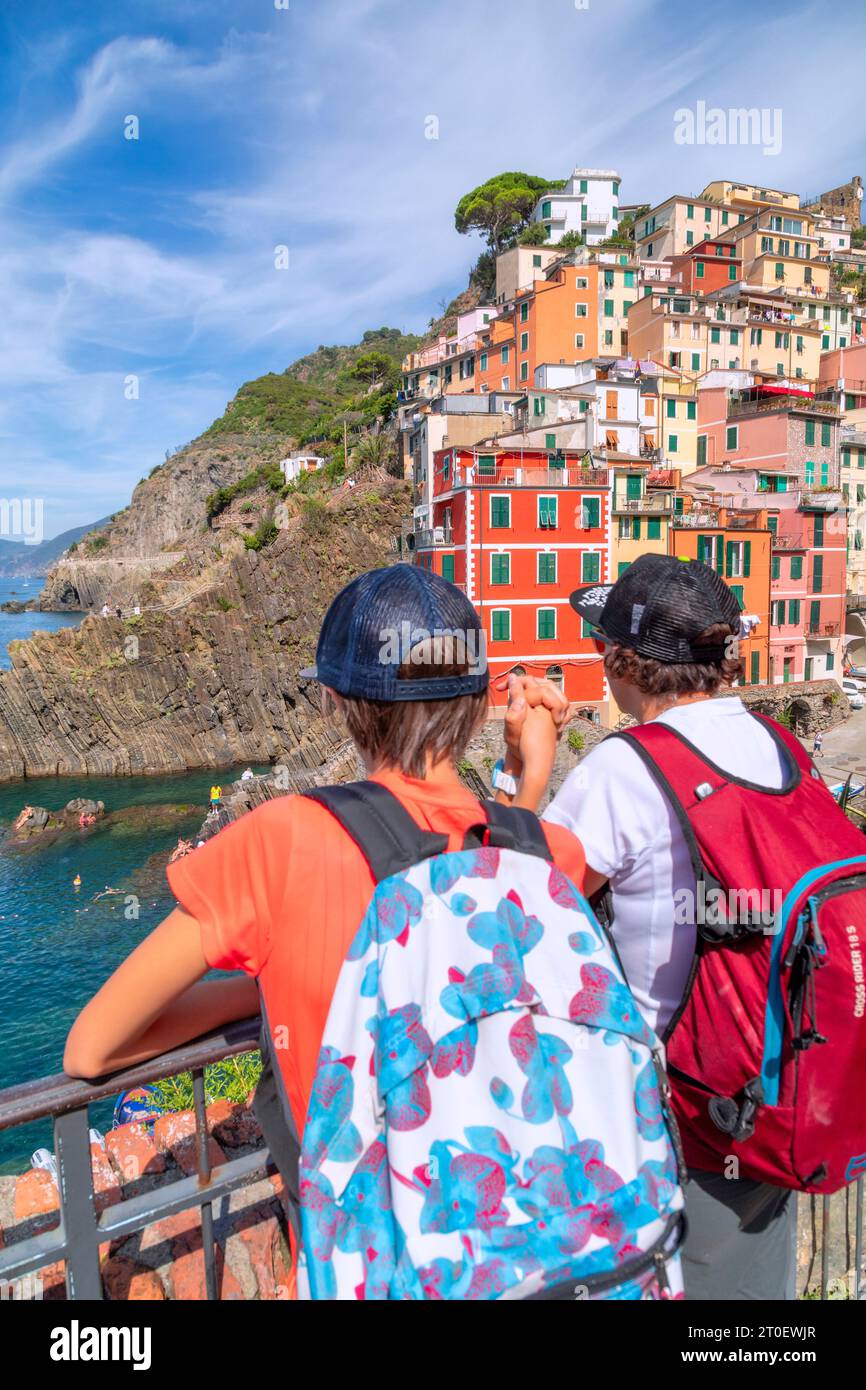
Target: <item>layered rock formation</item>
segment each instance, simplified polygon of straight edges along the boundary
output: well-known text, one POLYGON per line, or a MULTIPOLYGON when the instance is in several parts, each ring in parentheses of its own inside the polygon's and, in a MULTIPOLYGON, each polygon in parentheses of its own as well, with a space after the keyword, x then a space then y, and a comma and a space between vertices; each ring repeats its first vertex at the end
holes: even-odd
MULTIPOLYGON (((272 542, 259 551, 244 548, 242 540, 205 551, 184 579, 175 568, 152 574, 141 616, 122 620, 88 615, 79 628, 39 635, 10 647, 12 670, 0 674, 0 780, 42 775, 165 773, 244 762, 279 762, 292 752, 316 766, 332 754, 320 711, 318 686, 299 680, 298 671, 312 659, 322 614, 336 591, 357 572, 392 561, 391 539, 408 504, 405 483, 379 481, 334 494, 314 507, 301 505, 272 542)), ((138 521, 129 520, 124 545, 145 537, 138 521)), ((169 541, 170 527, 159 534, 169 541)), ((207 522, 200 512, 199 531, 207 522)))

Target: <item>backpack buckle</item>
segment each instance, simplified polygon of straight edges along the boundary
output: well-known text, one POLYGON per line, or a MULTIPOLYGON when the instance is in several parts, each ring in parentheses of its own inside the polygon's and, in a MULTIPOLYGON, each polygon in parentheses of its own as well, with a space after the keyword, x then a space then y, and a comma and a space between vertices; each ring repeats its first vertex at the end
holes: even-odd
POLYGON ((744 1086, 740 1102, 733 1098, 713 1096, 708 1104, 708 1114, 718 1129, 727 1134, 736 1142, 744 1142, 754 1134, 757 1113, 764 1100, 760 1078, 755 1077, 744 1086))

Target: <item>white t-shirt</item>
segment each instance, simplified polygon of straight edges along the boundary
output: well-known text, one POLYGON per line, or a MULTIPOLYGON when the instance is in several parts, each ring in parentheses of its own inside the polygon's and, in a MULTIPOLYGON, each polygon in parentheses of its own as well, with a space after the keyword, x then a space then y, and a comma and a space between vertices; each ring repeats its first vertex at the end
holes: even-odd
MULTIPOLYGON (((631 989, 649 1025, 660 1035, 681 1001, 696 946, 694 926, 675 925, 673 895, 682 890, 697 891, 688 848, 673 811, 640 756, 622 739, 607 739, 592 750, 570 774, 542 817, 568 828, 583 842, 588 866, 609 877, 614 917, 613 934, 631 989)), ((709 699, 670 708, 655 720, 673 727, 725 772, 775 790, 784 785, 786 768, 775 741, 765 727, 748 712, 738 696, 709 699)))

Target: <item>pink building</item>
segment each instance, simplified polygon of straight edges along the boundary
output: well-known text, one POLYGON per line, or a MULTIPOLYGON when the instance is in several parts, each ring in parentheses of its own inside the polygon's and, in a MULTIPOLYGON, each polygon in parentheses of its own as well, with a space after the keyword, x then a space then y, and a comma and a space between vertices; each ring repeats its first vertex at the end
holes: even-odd
POLYGON ((841 681, 846 595, 846 512, 840 490, 805 489, 794 476, 779 473, 773 481, 786 483, 785 490, 767 489, 764 468, 739 466, 730 468, 702 468, 684 478, 683 487, 698 497, 723 503, 730 509, 765 507, 773 540, 770 587, 769 680, 774 684, 831 677, 841 681))
POLYGON ((839 488, 838 436, 840 413, 835 401, 815 398, 812 393, 784 385, 767 385, 732 391, 719 386, 698 391, 697 467, 717 468, 726 466, 756 468, 764 481, 758 485, 761 491, 785 491, 788 485, 785 474, 807 488, 839 488))

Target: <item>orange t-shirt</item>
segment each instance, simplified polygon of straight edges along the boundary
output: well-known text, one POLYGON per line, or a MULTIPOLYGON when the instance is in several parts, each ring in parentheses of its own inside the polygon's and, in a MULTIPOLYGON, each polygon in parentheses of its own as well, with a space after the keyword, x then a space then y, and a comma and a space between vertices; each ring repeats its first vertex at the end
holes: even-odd
MULTIPOLYGON (((191 854, 168 866, 169 886, 184 909, 199 921, 204 956, 212 968, 243 971, 258 978, 272 1032, 280 1032, 287 1045, 275 1050, 298 1129, 302 1131, 331 1000, 346 953, 372 897, 375 885, 366 861, 355 843, 322 805, 298 795, 274 799, 247 814, 191 854)), ((394 793, 421 828, 449 835, 448 851, 460 850, 466 831, 485 817, 475 796, 461 787, 441 787, 389 771, 374 778, 394 793)), ((582 890, 585 859, 581 843, 565 828, 545 822, 543 827, 555 864, 582 890)))

